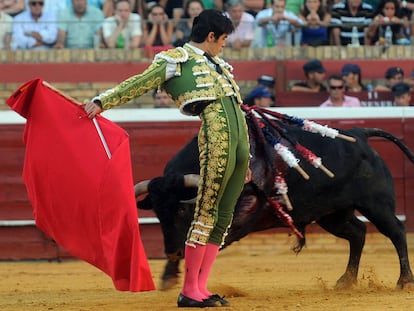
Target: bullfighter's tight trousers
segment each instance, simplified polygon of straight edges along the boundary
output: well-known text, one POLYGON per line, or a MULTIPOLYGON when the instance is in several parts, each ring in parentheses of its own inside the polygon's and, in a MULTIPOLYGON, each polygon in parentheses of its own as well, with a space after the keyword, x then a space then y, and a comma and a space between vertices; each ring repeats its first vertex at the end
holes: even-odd
POLYGON ((232 220, 235 206, 244 184, 249 160, 249 147, 247 130, 244 115, 236 101, 231 97, 225 97, 207 106, 200 115, 202 122, 198 137, 200 166, 200 180, 197 197, 197 202, 193 221, 189 230, 186 244, 190 246, 197 244, 205 245, 209 243, 219 245, 223 244, 225 236, 232 220))
POLYGON ((215 260, 219 247, 223 242, 233 217, 234 208, 243 186, 248 166, 249 156, 249 148, 246 123, 242 111, 234 99, 226 97, 208 105, 200 115, 202 122, 199 134, 200 172, 200 181, 194 218, 188 233, 185 252, 185 264, 186 268, 182 293, 186 296, 199 301, 206 298, 210 295, 206 287, 211 268, 215 260))

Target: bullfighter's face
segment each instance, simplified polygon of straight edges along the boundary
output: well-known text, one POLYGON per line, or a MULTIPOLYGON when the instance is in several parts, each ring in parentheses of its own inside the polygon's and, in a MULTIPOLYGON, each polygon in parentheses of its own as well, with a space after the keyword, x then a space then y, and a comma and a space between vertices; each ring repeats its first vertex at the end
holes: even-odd
POLYGON ((213 32, 210 32, 206 40, 207 44, 207 48, 206 52, 213 57, 218 55, 222 50, 224 46, 225 48, 227 38, 228 36, 227 34, 223 34, 218 38, 216 39, 213 32))

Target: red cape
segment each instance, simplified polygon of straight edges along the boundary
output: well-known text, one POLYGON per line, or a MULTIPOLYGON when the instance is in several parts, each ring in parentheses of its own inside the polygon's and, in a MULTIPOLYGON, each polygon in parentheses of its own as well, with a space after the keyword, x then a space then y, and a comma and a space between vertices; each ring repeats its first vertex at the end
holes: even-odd
POLYGON ((145 252, 140 237, 131 169, 129 141, 127 133, 117 125, 100 116, 96 117, 112 155, 109 160, 92 120, 88 119, 83 108, 56 91, 44 85, 42 80, 37 79, 28 82, 15 91, 7 100, 7 104, 14 110, 27 119, 24 135, 26 150, 23 177, 34 212, 36 225, 58 243, 75 256, 97 267, 110 276, 116 289, 124 291, 143 291, 155 289, 145 252))

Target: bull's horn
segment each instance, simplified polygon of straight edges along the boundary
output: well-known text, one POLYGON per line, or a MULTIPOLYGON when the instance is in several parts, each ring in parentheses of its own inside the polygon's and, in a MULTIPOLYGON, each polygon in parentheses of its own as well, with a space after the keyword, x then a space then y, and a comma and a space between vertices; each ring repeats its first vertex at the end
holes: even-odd
POLYGON ((137 196, 144 194, 148 192, 148 185, 150 181, 151 180, 145 180, 140 182, 135 185, 134 186, 135 197, 139 197, 137 196))
POLYGON ((184 175, 184 186, 187 187, 198 187, 200 178, 200 175, 194 174, 188 174, 184 175))

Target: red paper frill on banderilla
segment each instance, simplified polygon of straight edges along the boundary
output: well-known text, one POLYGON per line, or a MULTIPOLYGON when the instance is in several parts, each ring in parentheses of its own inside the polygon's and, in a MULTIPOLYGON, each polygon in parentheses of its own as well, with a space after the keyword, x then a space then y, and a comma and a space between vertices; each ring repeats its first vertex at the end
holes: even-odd
POLYGON ((140 237, 135 201, 131 168, 129 140, 127 133, 117 125, 100 116, 96 117, 113 157, 109 159, 92 120, 87 118, 83 108, 43 84, 41 78, 27 82, 13 93, 7 101, 8 106, 27 119, 24 135, 26 150, 23 177, 34 212, 36 225, 73 255, 97 267, 110 276, 117 290, 137 292, 155 289, 147 259, 140 237))

